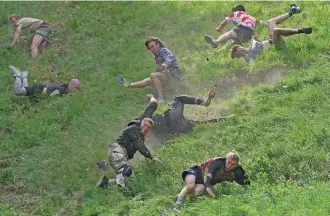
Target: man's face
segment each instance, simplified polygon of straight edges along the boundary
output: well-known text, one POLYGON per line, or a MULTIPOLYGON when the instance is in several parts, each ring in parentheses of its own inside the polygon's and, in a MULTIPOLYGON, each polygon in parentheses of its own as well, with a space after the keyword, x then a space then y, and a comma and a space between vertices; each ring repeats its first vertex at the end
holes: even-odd
POLYGON ((236 50, 236 54, 238 58, 247 56, 248 51, 247 53, 247 51, 248 50, 242 47, 240 47, 236 50))
POLYGON ((12 17, 10 20, 11 24, 16 25, 18 21, 15 17, 12 17))
POLYGON ((159 52, 160 48, 158 43, 157 45, 156 42, 152 41, 150 43, 149 41, 148 48, 149 52, 150 51, 155 55, 159 52))
POLYGON ((150 122, 144 119, 141 123, 141 133, 144 135, 146 135, 150 130, 152 126, 150 122))
POLYGON ((227 172, 232 171, 236 166, 237 168, 238 163, 239 162, 235 160, 230 156, 226 158, 226 163, 225 165, 226 171, 229 171, 227 172))

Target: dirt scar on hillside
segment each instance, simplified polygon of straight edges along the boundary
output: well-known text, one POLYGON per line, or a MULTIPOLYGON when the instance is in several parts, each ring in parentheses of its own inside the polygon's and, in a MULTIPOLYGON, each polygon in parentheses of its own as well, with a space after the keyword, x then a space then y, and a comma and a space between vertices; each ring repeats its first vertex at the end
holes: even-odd
MULTIPOLYGON (((239 71, 234 74, 228 75, 223 77, 219 80, 214 83, 208 83, 208 87, 204 86, 197 86, 193 89, 202 89, 209 88, 213 85, 216 92, 216 97, 212 101, 210 107, 197 106, 193 105, 185 105, 184 116, 188 119, 202 121, 226 116, 231 114, 226 101, 227 101, 234 97, 235 93, 243 87, 247 85, 256 86, 262 84, 273 84, 279 82, 285 75, 289 74, 289 70, 284 68, 275 67, 269 68, 256 73, 257 74, 250 74, 246 71, 239 71)), ((149 133, 146 137, 145 143, 148 148, 153 152, 159 147, 164 145, 164 140, 157 140, 153 134, 149 133)), ((137 153, 132 161, 131 160, 132 164, 144 157, 139 153, 137 153)), ((201 94, 194 90, 190 91, 190 95, 197 96, 201 94)), ((171 101, 167 101, 168 103, 171 101)))

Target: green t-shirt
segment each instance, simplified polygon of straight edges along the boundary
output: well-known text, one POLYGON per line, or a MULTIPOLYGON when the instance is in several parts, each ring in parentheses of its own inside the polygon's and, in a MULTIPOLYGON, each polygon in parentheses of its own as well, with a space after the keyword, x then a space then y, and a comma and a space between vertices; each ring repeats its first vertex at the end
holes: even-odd
POLYGON ((28 33, 26 32, 34 33, 38 28, 44 21, 39 19, 31 18, 25 17, 27 18, 22 18, 18 20, 17 25, 21 25, 23 33, 28 33))

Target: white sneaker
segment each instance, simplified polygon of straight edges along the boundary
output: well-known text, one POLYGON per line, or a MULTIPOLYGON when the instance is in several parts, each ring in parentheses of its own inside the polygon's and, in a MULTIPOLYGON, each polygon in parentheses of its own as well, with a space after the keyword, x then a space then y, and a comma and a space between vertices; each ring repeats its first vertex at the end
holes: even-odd
POLYGON ((9 68, 11 71, 13 77, 20 77, 21 75, 21 71, 15 67, 11 65, 10 64, 9 68))

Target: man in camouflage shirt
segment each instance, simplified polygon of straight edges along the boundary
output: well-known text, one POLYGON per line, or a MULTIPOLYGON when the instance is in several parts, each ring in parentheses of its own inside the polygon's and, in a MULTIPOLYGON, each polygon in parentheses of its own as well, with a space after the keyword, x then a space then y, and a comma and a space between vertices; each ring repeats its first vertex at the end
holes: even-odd
MULTIPOLYGON (((133 158, 135 153, 138 151, 145 157, 151 160, 155 163, 160 163, 161 161, 157 158, 153 156, 144 144, 146 135, 150 130, 154 124, 154 121, 150 118, 148 118, 148 113, 146 109, 145 111, 138 120, 131 121, 116 141, 116 142, 110 145, 108 151, 108 162, 116 174, 116 179, 110 179, 104 176, 98 181, 97 186, 103 187, 116 184, 120 186, 125 191, 127 191, 125 184, 125 178, 130 177, 130 178, 135 177, 134 173, 128 161, 133 158)), ((96 164, 104 169, 106 168, 107 162, 101 161, 96 164)), ((157 103, 156 99, 152 99, 152 103, 157 103)))
POLYGON ((119 75, 117 79, 118 83, 126 87, 139 88, 143 88, 149 86, 153 87, 157 95, 158 103, 164 103, 164 97, 163 88, 165 84, 173 81, 177 81, 181 80, 181 70, 178 65, 175 55, 171 51, 165 47, 165 43, 156 37, 149 37, 145 42, 145 47, 151 52, 152 52, 155 57, 156 65, 156 71, 150 74, 150 76, 140 81, 134 82, 130 82, 132 83, 127 82, 123 76, 119 75))
POLYGON ((174 209, 172 209, 179 212, 184 200, 185 195, 192 196, 198 196, 204 193, 206 191, 213 199, 216 196, 211 188, 216 184, 226 181, 234 181, 241 185, 246 185, 250 184, 248 179, 243 168, 239 164, 240 156, 235 152, 230 152, 224 157, 219 157, 208 160, 199 165, 194 166, 186 170, 182 174, 182 178, 184 182, 184 187, 178 195, 177 198, 174 209))
POLYGON ((312 27, 308 27, 299 29, 285 28, 277 28, 277 24, 279 24, 283 22, 289 18, 294 14, 300 13, 301 9, 294 4, 291 4, 289 12, 280 16, 268 20, 268 24, 269 38, 268 40, 260 41, 258 40, 258 36, 256 34, 252 39, 254 40, 248 49, 238 45, 235 45, 230 49, 229 54, 231 58, 239 58, 243 57, 245 60, 251 64, 253 64, 255 57, 262 53, 262 51, 270 48, 270 45, 274 44, 276 49, 280 51, 285 51, 285 38, 292 35, 304 33, 307 34, 312 34, 312 27))

